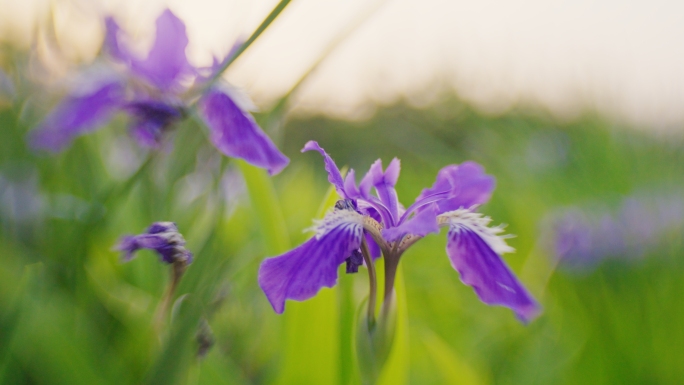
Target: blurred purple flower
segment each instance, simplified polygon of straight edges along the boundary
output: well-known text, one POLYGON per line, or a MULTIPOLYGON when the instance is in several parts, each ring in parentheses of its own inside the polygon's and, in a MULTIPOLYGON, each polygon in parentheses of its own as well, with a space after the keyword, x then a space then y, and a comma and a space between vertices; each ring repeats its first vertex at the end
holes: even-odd
POLYGON ((542 237, 551 243, 552 253, 562 266, 571 270, 590 270, 606 259, 637 259, 657 247, 669 233, 680 231, 684 223, 684 203, 678 195, 669 196, 661 195, 655 196, 651 194, 643 195, 626 196, 617 210, 612 211, 605 208, 586 207, 584 208, 576 207, 553 213, 541 223, 544 228, 549 230, 544 232, 542 237))
POLYGON ((12 81, 6 73, 0 68, 0 105, 6 100, 10 101, 15 97, 16 91, 14 85, 12 81))
MULTIPOLYGON (((125 75, 105 75, 101 70, 85 78, 86 90, 74 91, 61 102, 30 135, 30 143, 34 148, 56 152, 64 149, 76 137, 99 128, 105 124, 118 112, 123 111, 132 117, 129 128, 131 134, 141 146, 158 148, 165 133, 175 123, 185 117, 190 104, 184 99, 196 100, 197 89, 205 90, 198 100, 200 115, 207 125, 211 133, 211 141, 218 150, 228 156, 241 158, 274 174, 283 169, 290 162, 275 146, 250 115, 235 102, 227 86, 206 83, 211 77, 204 76, 188 62, 185 52, 188 42, 184 23, 167 9, 156 20, 156 37, 152 47, 144 59, 136 57, 121 40, 122 31, 112 17, 106 19, 106 33, 103 50, 115 62, 125 66, 125 75)), ((216 71, 220 67, 216 64, 211 70, 216 71)))
POLYGON ((147 229, 145 233, 138 235, 130 235, 122 237, 115 249, 124 252, 124 261, 129 261, 134 257, 134 253, 141 249, 148 249, 156 251, 159 255, 162 262, 169 264, 180 263, 186 265, 192 262, 192 253, 185 249, 185 240, 179 232, 175 223, 169 222, 155 222, 147 229))
POLYGON ((315 236, 300 246, 282 255, 266 259, 259 269, 259 284, 277 313, 283 313, 286 299, 302 301, 312 297, 323 287, 331 287, 336 284, 338 265, 347 262, 347 272, 356 272, 360 264, 359 251, 364 235, 382 250, 385 258, 398 258, 407 248, 429 233, 438 233, 440 227, 448 227, 447 255, 464 283, 473 287, 480 299, 487 304, 510 307, 522 321, 530 321, 540 312, 539 306, 502 260, 500 254, 514 250, 506 244, 500 227, 488 227, 490 219, 472 210, 488 200, 494 187, 494 178, 485 174, 481 166, 473 162, 447 166, 438 173, 437 180, 431 188, 425 189, 407 210, 400 205, 394 186, 399 176, 400 162, 395 158, 384 171, 380 160, 376 161, 357 186, 353 169, 344 179, 331 157, 314 141, 309 141, 302 151, 316 150, 323 156, 328 179, 341 197, 334 209, 314 225, 315 236))
POLYGON ((140 145, 152 148, 157 148, 161 143, 163 134, 165 129, 175 122, 181 119, 183 115, 183 108, 152 100, 146 101, 133 101, 124 108, 132 118, 130 129, 130 133, 140 145))

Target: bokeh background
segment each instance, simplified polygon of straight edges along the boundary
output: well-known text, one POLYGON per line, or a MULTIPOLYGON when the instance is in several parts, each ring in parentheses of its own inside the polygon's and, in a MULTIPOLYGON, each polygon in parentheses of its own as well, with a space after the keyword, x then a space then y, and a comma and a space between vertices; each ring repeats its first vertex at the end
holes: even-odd
POLYGON ((104 15, 114 14, 144 53, 154 34, 154 19, 167 5, 188 24, 189 55, 195 65, 208 64, 255 28, 276 2, 238 1, 0 1, 0 67, 7 77, 0 80, 0 382, 10 384, 170 384, 353 384, 359 381, 354 358, 355 319, 368 290, 365 272, 340 276, 339 285, 304 303, 288 302, 285 315, 275 315, 256 282, 259 262, 307 240, 310 221, 323 213, 331 195, 320 156, 298 152, 307 140, 316 140, 342 165, 364 172, 375 159, 401 158, 402 171, 397 188, 400 200, 407 207, 443 166, 473 159, 498 179, 494 197, 479 210, 506 225, 516 252, 504 258, 545 308, 541 318, 522 326, 507 309, 483 305, 448 264, 444 233, 421 240, 403 256, 399 331, 390 363, 380 381, 389 384, 679 384, 684 376, 684 264, 681 237, 684 226, 684 43, 684 8, 678 2, 406 1, 294 1, 264 35, 229 69, 225 79, 245 90, 261 109, 256 118, 292 162, 273 179, 241 162, 220 156, 207 142, 204 129, 191 119, 177 126, 142 177, 128 185, 148 153, 129 140, 123 116, 94 134, 77 139, 67 151, 53 156, 29 151, 25 138, 62 96, 80 69, 97 59, 102 39, 104 15), (152 319, 168 282, 168 269, 149 251, 125 265, 113 247, 122 234, 142 232, 152 221, 176 221, 197 258, 183 278, 168 328, 160 330, 152 319), (197 354, 196 325, 215 343, 205 354, 197 354))

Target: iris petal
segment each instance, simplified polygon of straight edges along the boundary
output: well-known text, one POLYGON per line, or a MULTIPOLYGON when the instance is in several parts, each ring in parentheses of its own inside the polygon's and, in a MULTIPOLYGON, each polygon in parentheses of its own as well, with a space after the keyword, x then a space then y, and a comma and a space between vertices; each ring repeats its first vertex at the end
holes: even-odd
POLYGON ((355 173, 354 169, 350 169, 345 177, 344 182, 344 191, 347 196, 345 198, 352 199, 357 199, 361 196, 359 190, 356 185, 355 177, 355 173))
POLYGON ((124 87, 119 81, 105 83, 99 86, 92 92, 85 95, 71 96, 66 97, 46 118, 37 129, 30 133, 30 142, 32 147, 56 152, 60 151, 70 144, 75 137, 96 129, 108 121, 121 105, 124 97, 124 87))
POLYGON ((524 322, 528 322, 535 318, 540 312, 540 307, 514 275, 502 259, 476 231, 465 226, 452 226, 448 234, 447 253, 452 265, 459 273, 461 281, 465 284, 473 287, 480 300, 489 305, 501 305, 512 309, 518 318, 524 322))
POLYGON ((125 46, 120 42, 119 37, 121 30, 119 26, 112 17, 107 17, 105 20, 105 24, 106 28, 105 37, 103 44, 103 49, 113 58, 124 63, 129 64, 133 58, 125 46))
POLYGON ((179 109, 171 105, 162 102, 150 100, 131 102, 125 108, 134 118, 130 128, 131 134, 141 146, 153 148, 158 148, 161 143, 163 133, 165 129, 176 121, 181 119, 182 115, 179 109))
POLYGON ((165 10, 156 20, 156 35, 154 43, 145 60, 132 59, 130 65, 133 72, 160 89, 165 90, 178 86, 183 76, 192 74, 196 71, 188 61, 185 52, 188 43, 188 39, 184 23, 169 10, 165 10))
POLYGON ((280 314, 284 311, 286 299, 301 301, 311 298, 323 287, 332 287, 337 283, 338 273, 338 266, 343 263, 352 253, 360 247, 362 232, 361 224, 345 222, 323 234, 315 237, 298 247, 280 256, 266 259, 260 266, 258 280, 261 287, 275 311, 280 314))
POLYGON ((388 210, 392 218, 391 225, 400 219, 398 214, 399 208, 398 198, 394 187, 398 179, 400 168, 400 159, 394 158, 390 163, 386 170, 383 172, 381 159, 372 164, 368 172, 361 181, 359 188, 361 195, 367 200, 371 201, 370 188, 375 187, 379 200, 388 210))
POLYGON ((436 204, 432 204, 429 208, 418 213, 398 226, 382 230, 382 235, 387 241, 392 242, 402 238, 403 237, 408 234, 413 234, 419 236, 424 236, 430 233, 439 233, 439 227, 437 219, 437 209, 436 204))
POLYGON ((475 205, 486 203, 490 198, 495 186, 495 181, 494 177, 485 174, 482 166, 474 162, 465 162, 459 165, 450 165, 441 169, 438 174, 437 179, 432 188, 426 189, 416 198, 417 202, 431 195, 442 192, 449 191, 450 193, 449 198, 442 200, 438 203, 439 213, 455 210, 461 208, 469 208, 475 205))
POLYGON ((211 132, 211 141, 218 150, 228 156, 240 158, 255 166, 265 168, 272 175, 279 173, 289 162, 288 158, 280 152, 272 141, 260 128, 249 114, 241 110, 229 96, 222 92, 215 90, 211 90, 199 101, 199 110, 201 115, 211 132))
MULTIPOLYGON (((328 174, 328 180, 336 189, 340 196, 345 199, 352 198, 345 193, 345 183, 339 170, 334 161, 316 141, 308 141, 301 151, 304 152, 313 150, 319 152, 323 156, 326 170, 328 174)), ((353 181, 353 173, 352 177, 351 181, 353 181)))

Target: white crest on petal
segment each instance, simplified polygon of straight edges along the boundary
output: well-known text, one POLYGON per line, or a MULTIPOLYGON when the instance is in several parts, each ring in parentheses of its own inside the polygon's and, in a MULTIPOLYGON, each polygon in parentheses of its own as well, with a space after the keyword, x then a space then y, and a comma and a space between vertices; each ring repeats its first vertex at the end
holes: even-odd
POLYGON ((512 237, 511 235, 500 235, 504 230, 504 225, 489 227, 491 218, 480 213, 474 212, 468 209, 459 209, 438 215, 439 225, 449 225, 451 231, 459 231, 462 229, 468 229, 474 232, 478 235, 498 254, 515 251, 515 249, 509 246, 504 239, 512 237))
POLYGON ((314 220, 314 225, 304 231, 314 231, 317 239, 319 239, 334 229, 342 228, 353 233, 360 238, 363 227, 364 216, 352 210, 335 210, 330 212, 322 219, 318 220, 314 220))

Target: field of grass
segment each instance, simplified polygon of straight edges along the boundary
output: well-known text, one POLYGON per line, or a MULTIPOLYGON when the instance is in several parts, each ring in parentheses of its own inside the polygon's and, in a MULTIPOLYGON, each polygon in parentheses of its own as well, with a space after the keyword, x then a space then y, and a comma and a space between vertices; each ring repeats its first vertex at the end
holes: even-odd
POLYGON ((266 114, 257 117, 292 163, 274 178, 238 160, 225 158, 209 145, 203 128, 191 120, 176 127, 163 150, 148 154, 127 139, 124 119, 78 140, 66 151, 57 155, 35 154, 26 147, 26 134, 40 118, 36 108, 20 98, 0 111, 0 384, 351 384, 359 382, 354 346, 357 317, 368 291, 365 267, 356 275, 340 274, 339 284, 304 303, 288 302, 284 315, 276 315, 257 284, 257 268, 265 257, 279 254, 311 237, 305 230, 324 210, 329 187, 320 155, 299 152, 306 141, 317 140, 341 166, 349 166, 362 175, 375 159, 401 158, 402 171, 396 188, 402 205, 409 206, 422 189, 431 186, 440 167, 475 160, 498 180, 493 198, 479 210, 506 226, 516 253, 504 255, 507 262, 543 306, 542 316, 525 326, 508 309, 482 304, 451 267, 445 253, 446 232, 423 239, 402 257, 397 334, 391 356, 379 382, 391 384, 678 384, 684 376, 684 305, 684 264, 681 226, 665 230, 658 244, 643 249, 638 258, 615 257, 581 270, 567 269, 555 257, 549 216, 571 207, 613 213, 628 196, 684 196, 684 145, 678 136, 659 137, 590 116, 563 123, 541 114, 513 111, 495 117, 482 115, 453 99, 421 111, 404 105, 381 108, 368 121, 350 122, 319 117, 280 120, 266 114), (169 267, 145 250, 127 264, 113 247, 121 235, 142 232, 151 222, 175 221, 195 256, 174 296, 170 316, 160 321, 155 316, 169 281, 169 267), (214 345, 198 355, 198 336, 214 345))

